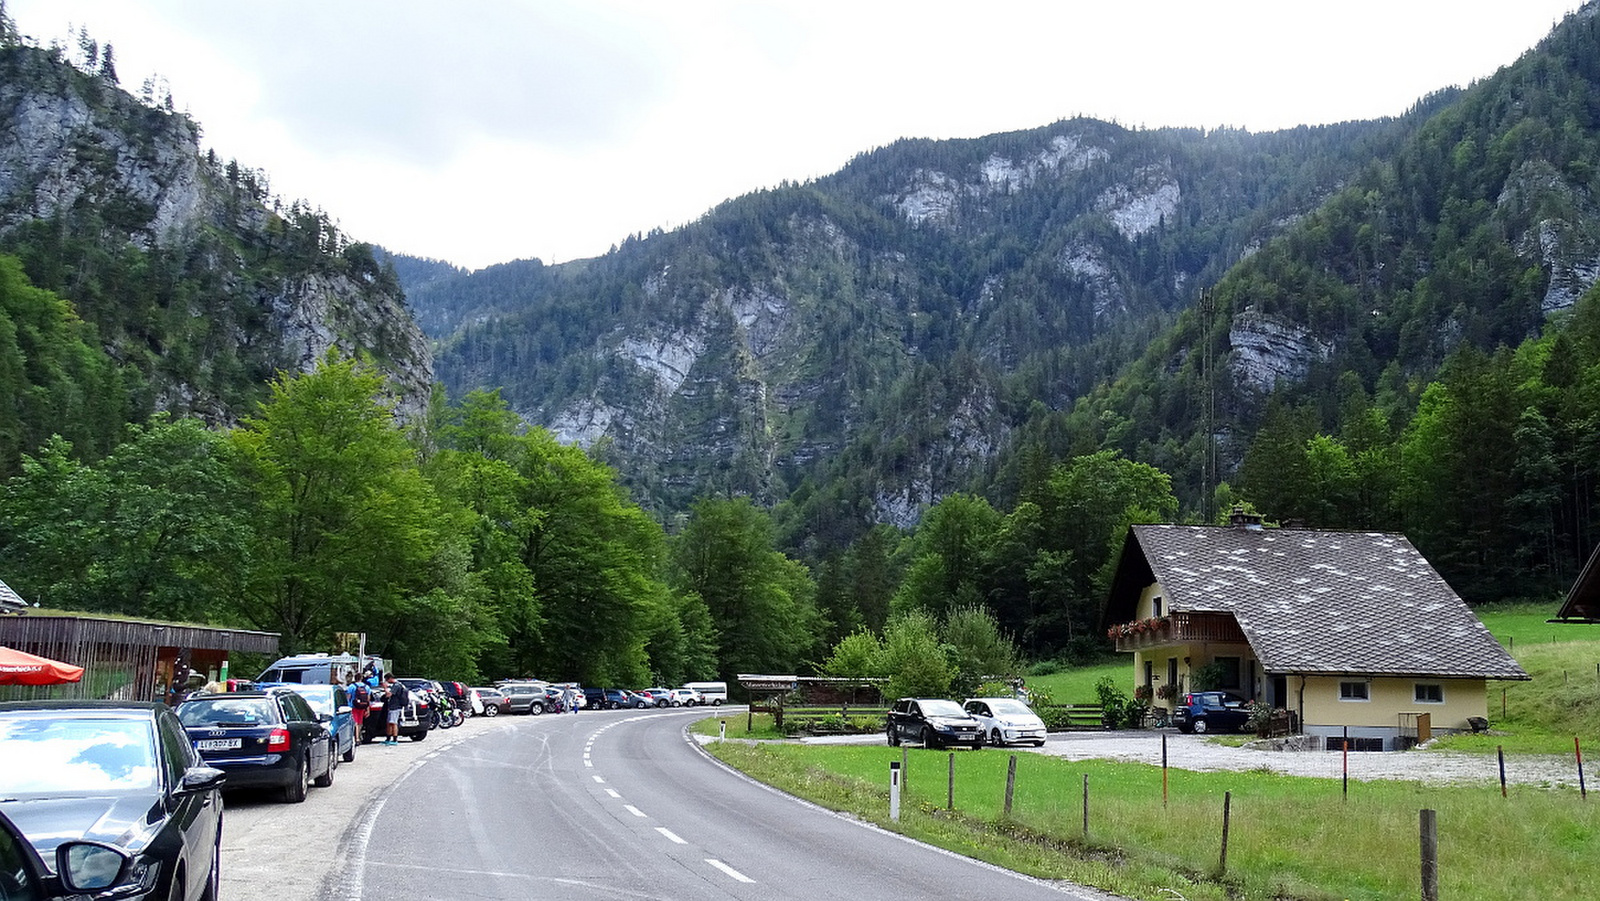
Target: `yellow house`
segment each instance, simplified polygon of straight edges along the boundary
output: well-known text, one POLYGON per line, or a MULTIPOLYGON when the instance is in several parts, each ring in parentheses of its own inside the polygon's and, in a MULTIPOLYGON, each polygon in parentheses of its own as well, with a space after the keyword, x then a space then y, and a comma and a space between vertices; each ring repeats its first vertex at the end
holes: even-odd
POLYGON ((1401 534, 1262 528, 1257 517, 1236 514, 1230 526, 1139 525, 1128 531, 1102 621, 1120 651, 1133 653, 1135 686, 1148 686, 1155 705, 1174 709, 1202 666, 1220 689, 1291 712, 1302 731, 1325 740, 1348 735, 1354 748, 1390 749, 1433 731, 1466 731, 1487 722, 1487 681, 1529 678, 1436 571, 1401 534))

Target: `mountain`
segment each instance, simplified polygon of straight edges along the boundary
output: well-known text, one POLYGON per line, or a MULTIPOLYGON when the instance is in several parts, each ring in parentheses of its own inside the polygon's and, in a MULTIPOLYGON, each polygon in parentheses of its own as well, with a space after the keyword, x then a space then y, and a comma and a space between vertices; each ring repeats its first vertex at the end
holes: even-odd
POLYGON ((18 44, 13 37, 0 45, 0 253, 18 258, 29 283, 62 297, 93 330, 100 350, 115 362, 129 396, 121 416, 139 422, 158 409, 229 424, 253 409, 276 373, 308 371, 329 353, 366 355, 389 374, 401 414, 416 419, 424 410, 434 382, 430 347, 406 310, 396 274, 377 263, 370 246, 349 241, 321 210, 271 197, 265 175, 200 151, 198 124, 150 97, 138 99, 119 88, 109 58, 70 61, 61 48, 44 49, 18 44))
POLYGON ((1015 498, 1027 458, 1058 459, 1109 447, 1170 472, 1188 511, 1208 513, 1215 487, 1238 471, 1273 397, 1309 406, 1331 426, 1350 390, 1384 400, 1393 423, 1404 422, 1426 382, 1456 347, 1516 344, 1587 289, 1600 271, 1600 222, 1595 205, 1600 49, 1591 3, 1560 24, 1536 49, 1470 88, 1440 90, 1397 118, 1254 135, 1235 130, 1134 130, 1086 119, 964 141, 905 140, 861 155, 835 175, 731 199, 684 229, 633 236, 602 257, 552 267, 530 260, 430 282, 409 295, 436 338, 439 376, 452 393, 497 387, 521 415, 614 461, 641 500, 669 513, 708 491, 748 494, 769 503, 788 500, 798 537, 838 546, 874 522, 911 524, 928 504, 957 489, 1015 498))
POLYGON ((1403 118, 1256 135, 1240 131, 1136 130, 1078 118, 1029 131, 958 141, 906 140, 862 155, 833 176, 732 199, 681 230, 632 237, 601 258, 554 266, 526 260, 414 286, 408 300, 436 335, 438 375, 453 393, 496 387, 523 417, 606 455, 644 501, 668 512, 707 492, 739 492, 775 503, 803 486, 851 479, 861 488, 827 517, 909 524, 926 504, 981 473, 1034 402, 1062 410, 1133 357, 1206 285, 1319 206, 1375 156, 1392 153, 1443 95, 1403 118))

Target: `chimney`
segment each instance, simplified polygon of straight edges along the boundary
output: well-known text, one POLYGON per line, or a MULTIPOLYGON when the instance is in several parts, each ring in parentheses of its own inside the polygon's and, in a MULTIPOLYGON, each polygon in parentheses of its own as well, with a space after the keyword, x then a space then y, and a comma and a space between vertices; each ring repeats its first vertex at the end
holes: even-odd
POLYGON ((1232 528, 1256 531, 1262 530, 1262 518, 1261 514, 1247 513, 1243 505, 1235 505, 1231 510, 1229 522, 1232 528))

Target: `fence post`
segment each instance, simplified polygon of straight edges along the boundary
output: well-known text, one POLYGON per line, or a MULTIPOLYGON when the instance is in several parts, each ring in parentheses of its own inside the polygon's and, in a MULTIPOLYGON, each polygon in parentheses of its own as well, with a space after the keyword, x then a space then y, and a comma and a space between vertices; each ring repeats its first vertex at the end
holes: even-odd
POLYGON ((1082 824, 1083 838, 1087 842, 1089 834, 1089 775, 1084 773, 1083 780, 1083 820, 1082 824))
POLYGON ((1012 810, 1017 757, 1014 753, 1009 760, 1004 799, 1004 817, 1010 818, 1012 810))
POLYGON ((1168 801, 1168 750, 1167 737, 1164 732, 1161 737, 1162 745, 1162 776, 1163 798, 1163 807, 1166 808, 1168 801))
POLYGON ((1505 757, 1503 749, 1503 745, 1497 745, 1497 752, 1499 769, 1500 785, 1503 798, 1507 797, 1507 791, 1505 761, 1505 757))
POLYGON ((1224 804, 1221 847, 1217 874, 1219 877, 1225 875, 1226 871, 1227 854, 1230 828, 1231 808, 1231 791, 1226 791, 1224 798, 1224 804))
POLYGON ((947 804, 947 810, 953 810, 953 800, 955 769, 955 755, 953 751, 949 754, 948 767, 947 804))
POLYGON ((908 752, 904 745, 902 745, 901 776, 902 789, 904 789, 908 781, 909 768, 908 767, 908 752))
POLYGON ((1421 873, 1421 901, 1438 901, 1438 856, 1436 811, 1431 809, 1421 809, 1420 814, 1420 851, 1421 873))
POLYGON ((1586 801, 1587 794, 1584 776, 1583 761, 1581 750, 1581 745, 1578 736, 1574 736, 1574 742, 1581 799, 1586 801))

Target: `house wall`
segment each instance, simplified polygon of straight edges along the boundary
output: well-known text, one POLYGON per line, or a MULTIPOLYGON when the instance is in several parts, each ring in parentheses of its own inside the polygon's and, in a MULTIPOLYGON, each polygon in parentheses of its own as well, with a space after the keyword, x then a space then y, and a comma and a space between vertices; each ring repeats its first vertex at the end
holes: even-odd
MULTIPOLYGON (((1429 713, 1433 731, 1469 731, 1468 716, 1487 717, 1486 681, 1481 679, 1376 678, 1365 680, 1354 677, 1304 677, 1302 713, 1305 731, 1323 736, 1340 735, 1345 727, 1350 727, 1352 736, 1390 737, 1399 733, 1400 713, 1429 713), (1341 700, 1341 681, 1367 681, 1369 700, 1341 700), (1415 686, 1419 683, 1440 685, 1442 692, 1442 702, 1420 702, 1415 699, 1415 686)), ((1300 677, 1291 677, 1289 687, 1292 697, 1300 690, 1300 677)))

